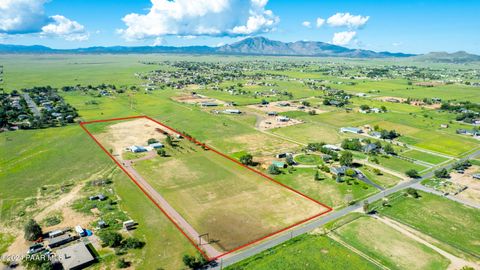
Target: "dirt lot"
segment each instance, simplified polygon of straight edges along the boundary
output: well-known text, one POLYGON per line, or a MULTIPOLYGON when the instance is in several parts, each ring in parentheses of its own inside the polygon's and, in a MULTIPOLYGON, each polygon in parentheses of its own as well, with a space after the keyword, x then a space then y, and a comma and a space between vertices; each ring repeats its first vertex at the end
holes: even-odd
POLYGON ((303 123, 301 120, 293 119, 290 118, 288 121, 280 121, 278 116, 264 116, 257 124, 257 128, 261 130, 266 130, 270 129, 286 127, 303 123))
POLYGON ((480 203, 480 180, 474 179, 472 175, 480 172, 480 166, 473 166, 466 170, 464 174, 460 174, 455 172, 451 173, 451 181, 468 187, 467 189, 463 191, 455 196, 474 202, 480 203))
POLYGON ((127 147, 134 145, 146 146, 148 139, 153 138, 162 141, 167 137, 157 130, 157 127, 164 131, 168 130, 150 120, 143 118, 127 121, 123 121, 109 126, 107 132, 97 135, 101 140, 106 142, 106 145, 113 150, 112 155, 120 157, 127 147))
POLYGON ((186 94, 184 95, 183 95, 172 97, 172 100, 183 103, 196 105, 205 102, 209 102, 218 104, 220 106, 226 106, 227 104, 226 102, 216 99, 207 97, 207 96, 196 94, 186 94))
MULTIPOLYGON (((301 108, 303 106, 299 103, 296 103, 283 101, 279 101, 277 102, 270 102, 269 104, 265 105, 249 105, 246 107, 253 109, 264 112, 276 112, 278 113, 282 112, 297 111, 307 111, 312 110, 312 108, 309 107, 301 108), (288 105, 286 106, 282 106, 281 104, 288 105)), ((316 109, 313 109, 314 110, 315 110, 317 114, 325 112, 325 111, 320 110, 316 109)))

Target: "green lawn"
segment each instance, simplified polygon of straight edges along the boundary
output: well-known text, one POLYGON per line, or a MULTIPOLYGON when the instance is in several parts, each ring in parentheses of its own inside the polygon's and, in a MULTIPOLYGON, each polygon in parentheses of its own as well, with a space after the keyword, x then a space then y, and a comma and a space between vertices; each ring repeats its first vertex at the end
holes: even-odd
POLYGON ((415 150, 410 150, 400 154, 400 155, 418 160, 426 162, 433 164, 438 164, 447 161, 448 159, 444 157, 431 154, 415 150))
POLYGON ((360 169, 364 175, 365 175, 371 180, 377 184, 378 184, 386 188, 391 187, 395 185, 402 180, 398 177, 380 170, 380 174, 377 174, 375 169, 369 166, 365 165, 363 165, 360 169))
MULTIPOLYGON (((480 239, 480 230, 478 230, 480 223, 480 210, 464 206, 461 204, 442 197, 418 191, 422 198, 416 199, 401 196, 392 202, 392 206, 381 209, 380 213, 406 224, 451 246, 468 253, 473 254, 478 257, 480 254, 480 247, 477 240, 480 239)), ((392 196, 399 196, 397 194, 392 196)))
POLYGON ((339 235, 342 240, 391 269, 446 269, 451 262, 432 249, 412 239, 380 221, 365 215, 337 229, 335 233, 339 235))
POLYGON ((329 270, 348 269, 379 269, 378 267, 360 256, 352 252, 347 248, 325 236, 307 235, 302 235, 274 248, 270 249, 252 257, 226 268, 230 270, 249 270, 251 269, 266 270, 317 269, 329 270))
POLYGON ((321 156, 313 154, 302 154, 294 157, 294 161, 300 164, 311 165, 315 165, 320 164, 323 162, 321 156))

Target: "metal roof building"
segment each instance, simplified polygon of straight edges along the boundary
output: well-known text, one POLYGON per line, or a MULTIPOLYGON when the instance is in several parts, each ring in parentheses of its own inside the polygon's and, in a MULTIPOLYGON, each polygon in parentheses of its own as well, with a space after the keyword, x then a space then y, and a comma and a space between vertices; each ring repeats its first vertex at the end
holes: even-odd
POLYGON ((83 242, 79 242, 79 243, 65 247, 56 251, 57 256, 62 265, 65 270, 73 270, 80 269, 84 268, 94 262, 94 258, 88 249, 83 242))

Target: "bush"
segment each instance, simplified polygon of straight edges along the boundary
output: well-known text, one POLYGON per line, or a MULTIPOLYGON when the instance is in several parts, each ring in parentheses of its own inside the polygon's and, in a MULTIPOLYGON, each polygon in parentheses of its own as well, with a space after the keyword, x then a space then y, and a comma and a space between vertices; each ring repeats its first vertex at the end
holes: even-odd
POLYGON ((204 259, 204 257, 200 255, 196 256, 189 255, 185 254, 182 259, 183 263, 188 267, 191 269, 200 269, 204 267, 208 262, 204 259))
POLYGON ((406 190, 406 194, 412 196, 414 198, 418 198, 421 196, 419 195, 417 190, 413 188, 409 188, 406 190))
POLYGON ((128 262, 124 259, 122 258, 118 260, 116 266, 117 264, 117 268, 128 268, 130 266, 130 262, 128 262))
POLYGON ((280 169, 276 166, 272 164, 272 166, 271 164, 268 168, 268 173, 272 174, 273 175, 277 175, 281 173, 280 169))

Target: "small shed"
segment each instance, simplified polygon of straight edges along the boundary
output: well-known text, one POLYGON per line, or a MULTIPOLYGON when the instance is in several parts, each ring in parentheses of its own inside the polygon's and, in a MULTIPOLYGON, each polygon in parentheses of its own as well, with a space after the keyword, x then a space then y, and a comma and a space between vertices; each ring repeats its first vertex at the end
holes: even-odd
POLYGON ((136 223, 132 220, 128 220, 124 222, 123 223, 123 228, 128 231, 129 230, 133 229, 135 227, 136 223))
POLYGON ((273 161, 272 164, 273 165, 278 168, 285 168, 288 166, 284 163, 286 162, 277 161, 273 161))

